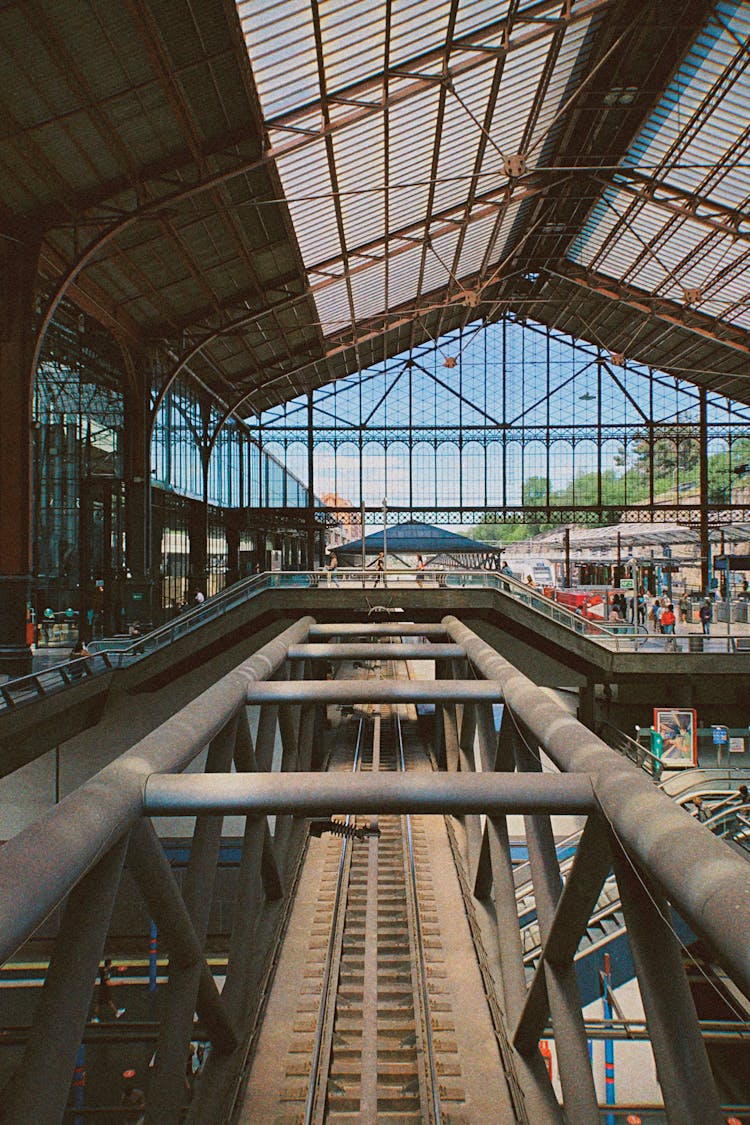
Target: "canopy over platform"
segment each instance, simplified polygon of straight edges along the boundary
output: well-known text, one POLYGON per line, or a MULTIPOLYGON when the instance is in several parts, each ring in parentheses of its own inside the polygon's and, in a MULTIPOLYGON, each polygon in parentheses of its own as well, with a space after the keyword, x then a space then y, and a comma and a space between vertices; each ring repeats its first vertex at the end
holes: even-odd
MULTIPOLYGON (((389 553, 434 555, 439 554, 467 554, 480 555, 500 553, 497 547, 418 521, 411 521, 388 528, 387 537, 387 545, 389 553)), ((383 550, 383 533, 382 529, 365 536, 364 545, 366 555, 376 555, 383 550)), ((363 543, 361 538, 338 547, 337 552, 341 557, 361 556, 363 543)))

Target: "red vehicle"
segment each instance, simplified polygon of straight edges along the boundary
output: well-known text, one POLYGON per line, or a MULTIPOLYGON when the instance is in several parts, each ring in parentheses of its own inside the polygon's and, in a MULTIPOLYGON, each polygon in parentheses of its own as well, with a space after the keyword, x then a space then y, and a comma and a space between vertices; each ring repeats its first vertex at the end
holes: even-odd
POLYGON ((573 612, 585 618, 602 622, 604 618, 604 602, 601 594, 591 591, 579 589, 565 589, 556 588, 551 595, 553 599, 573 612))

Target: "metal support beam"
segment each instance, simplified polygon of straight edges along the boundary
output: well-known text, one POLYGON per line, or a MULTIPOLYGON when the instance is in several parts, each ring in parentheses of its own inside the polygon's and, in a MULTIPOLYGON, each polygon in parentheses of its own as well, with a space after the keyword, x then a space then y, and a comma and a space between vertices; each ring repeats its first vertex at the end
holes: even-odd
POLYGON ((339 812, 397 814, 409 813, 462 815, 486 813, 490 815, 513 812, 585 814, 596 809, 593 791, 588 778, 556 775, 402 774, 393 775, 296 773, 292 774, 152 775, 146 784, 144 806, 146 816, 177 815, 217 812, 252 815, 290 813, 299 816, 324 816, 339 812))
POLYGON ((33 339, 34 295, 39 259, 39 245, 34 243, 24 244, 15 239, 0 239, 0 372, 0 479, 2 483, 0 490, 0 673, 17 676, 31 672, 31 652, 26 639, 27 603, 29 599, 32 566, 31 523, 33 480, 30 420, 32 385, 30 367, 33 339))
POLYGON ((453 640, 466 647, 473 664, 481 674, 501 684, 506 701, 561 771, 592 775, 598 802, 627 852, 648 871, 649 876, 694 931, 706 941, 738 987, 750 997, 750 948, 746 939, 750 929, 750 879, 747 863, 658 789, 639 768, 622 757, 545 695, 538 687, 453 616, 444 620, 453 640), (667 838, 671 847, 663 847, 667 838))
POLYGON ((361 624, 355 623, 322 624, 312 625, 307 635, 311 639, 322 639, 342 636, 379 637, 422 636, 434 638, 447 639, 447 630, 443 624, 406 622, 390 623, 365 622, 361 624))
POLYGON ((77 1052, 82 1036, 120 879, 127 843, 126 836, 110 849, 69 896, 22 1062, 6 1089, 3 1121, 10 1125, 57 1125, 62 1119, 70 1088, 77 1052))
MULTIPOLYGON (((150 1077, 145 1125, 167 1125, 179 1121, 185 1098, 184 1071, 199 990, 201 970, 198 963, 181 964, 175 960, 170 960, 168 981, 154 1062, 150 1077)), ((205 944, 221 841, 223 817, 206 815, 197 817, 183 891, 183 898, 202 949, 205 944)), ((206 764, 206 773, 228 771, 231 765, 237 734, 237 716, 222 729, 209 747, 206 764)))
POLYGON ((201 944, 172 873, 160 842, 150 822, 144 819, 137 823, 132 830, 128 858, 128 867, 134 876, 151 915, 163 934, 170 953, 170 962, 174 961, 179 967, 199 966, 200 978, 196 1009, 211 1035, 213 1049, 221 1053, 230 1052, 237 1046, 237 1034, 228 1016, 224 1003, 206 962, 201 944))
POLYGON ((450 680, 423 681, 369 680, 353 679, 346 681, 297 681, 255 683, 249 687, 246 699, 248 704, 285 704, 294 703, 359 704, 446 702, 454 703, 472 701, 498 702, 502 699, 499 687, 491 682, 473 680, 461 681, 450 680))
POLYGON ((387 660, 394 661, 447 659, 464 656, 465 652, 460 646, 448 644, 419 644, 330 643, 326 644, 305 644, 291 647, 287 657, 293 661, 313 659, 323 659, 330 662, 355 660, 387 660))
POLYGON ((15 906, 0 918, 0 960, 7 960, 142 812, 142 789, 149 774, 155 771, 174 772, 184 769, 222 729, 231 715, 241 706, 249 684, 273 674, 285 659, 288 648, 304 639, 314 619, 304 616, 243 663, 59 803, 36 822, 4 844, 0 852, 0 899, 15 906))
MULTIPOLYGON (((598 1122, 597 1098, 588 1054, 579 989, 571 959, 569 963, 544 962, 546 993, 552 1018, 565 1113, 570 1121, 592 1123, 598 1122)), ((562 890, 562 883, 550 817, 526 814, 524 820, 538 921, 543 944, 549 939, 562 890)), ((526 745, 517 736, 516 741, 517 766, 527 777, 542 778, 540 763, 528 754, 526 745)), ((537 1043, 532 1041, 523 1052, 527 1057, 537 1053, 537 1043)))
POLYGON ((549 1017, 549 1002, 543 962, 571 965, 581 937, 584 932, 612 863, 608 830, 601 818, 589 816, 573 862, 542 949, 542 954, 513 1036, 514 1045, 521 1051, 527 1053, 535 1049, 549 1017))
POLYGON ((724 1120, 689 986, 678 941, 668 921, 670 914, 668 903, 615 843, 613 847, 614 867, 659 1079, 669 1120, 685 1125, 720 1125, 724 1120))

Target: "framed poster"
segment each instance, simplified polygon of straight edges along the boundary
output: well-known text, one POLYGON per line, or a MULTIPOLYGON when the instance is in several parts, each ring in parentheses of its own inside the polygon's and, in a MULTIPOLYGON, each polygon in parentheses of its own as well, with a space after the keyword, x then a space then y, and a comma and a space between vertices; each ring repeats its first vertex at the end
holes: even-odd
POLYGON ((697 715, 695 709, 673 708, 654 708, 653 727, 662 737, 663 741, 661 759, 666 768, 692 767, 697 765, 697 715))

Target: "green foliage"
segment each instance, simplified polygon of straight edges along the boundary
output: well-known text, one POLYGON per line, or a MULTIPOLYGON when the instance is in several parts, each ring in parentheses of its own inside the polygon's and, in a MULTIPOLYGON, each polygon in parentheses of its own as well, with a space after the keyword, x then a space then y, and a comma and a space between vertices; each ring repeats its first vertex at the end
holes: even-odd
MULTIPOLYGON (((615 469, 604 470, 601 475, 601 504, 610 509, 601 523, 616 522, 618 516, 610 510, 646 502, 649 498, 649 446, 646 434, 629 444, 627 460, 623 450, 615 459, 615 469)), ((658 437, 659 426, 654 428, 654 497, 656 501, 674 498, 678 467, 683 489, 692 478, 698 486, 699 444, 694 438, 682 439, 678 447, 672 438, 658 437)), ((738 487, 750 488, 750 438, 733 442, 731 461, 727 451, 710 454, 707 462, 709 503, 730 503, 738 487)), ((595 472, 578 473, 565 487, 549 492, 549 507, 573 507, 577 505, 593 505, 599 502, 599 475, 595 472)), ((523 541, 555 525, 540 520, 522 524, 504 524, 486 518, 470 532, 474 538, 484 541, 506 543, 523 541)), ((540 476, 531 476, 523 484, 523 501, 526 506, 547 508, 547 479, 540 476)), ((502 519, 502 513, 498 511, 496 519, 502 519)))

